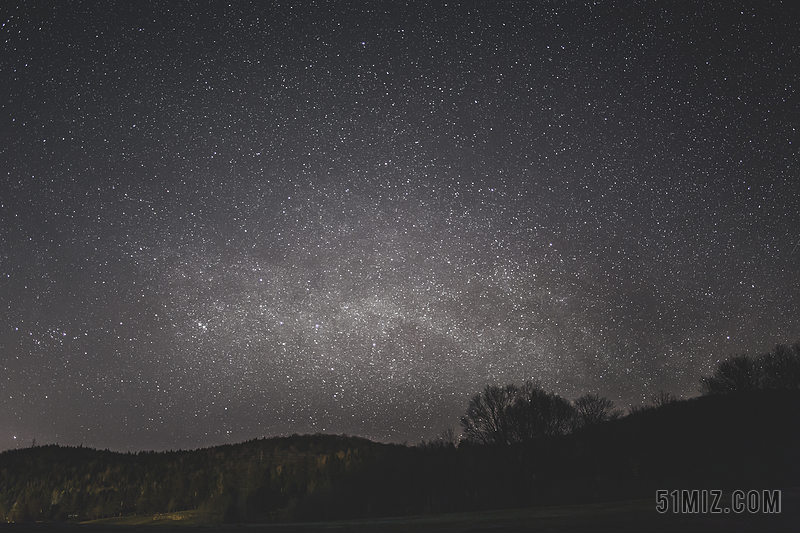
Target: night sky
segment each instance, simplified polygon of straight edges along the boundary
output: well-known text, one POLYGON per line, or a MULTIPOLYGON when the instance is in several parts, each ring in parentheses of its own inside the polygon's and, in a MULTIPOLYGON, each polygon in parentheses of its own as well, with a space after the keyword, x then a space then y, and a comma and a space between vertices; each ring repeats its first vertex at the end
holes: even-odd
POLYGON ((0 14, 0 450, 37 444, 79 445, 133 451, 195 448, 268 436, 324 432, 413 444, 457 425, 470 397, 487 385, 539 380, 544 388, 570 399, 595 391, 626 407, 643 403, 662 389, 682 398, 699 395, 699 378, 732 353, 756 355, 800 340, 800 97, 800 13, 795 2, 688 1, 393 2, 7 2, 0 14))

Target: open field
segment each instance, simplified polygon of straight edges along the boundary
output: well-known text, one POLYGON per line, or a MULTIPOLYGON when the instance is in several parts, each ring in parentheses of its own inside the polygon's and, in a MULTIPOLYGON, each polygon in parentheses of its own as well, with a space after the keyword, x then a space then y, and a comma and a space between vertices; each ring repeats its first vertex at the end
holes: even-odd
POLYGON ((800 489, 783 490, 781 514, 757 515, 726 513, 718 515, 701 514, 685 515, 656 513, 654 499, 592 504, 534 508, 373 519, 354 520, 318 523, 213 525, 204 523, 203 517, 194 511, 144 517, 126 517, 93 521, 82 524, 0 524, 0 533, 22 533, 50 531, 67 533, 80 532, 96 533, 109 532, 133 533, 163 531, 210 533, 239 531, 273 533, 302 533, 321 532, 344 533, 397 533, 411 531, 423 533, 540 532, 567 532, 590 531, 628 532, 641 531, 659 532, 786 531, 797 531, 800 526, 800 489))

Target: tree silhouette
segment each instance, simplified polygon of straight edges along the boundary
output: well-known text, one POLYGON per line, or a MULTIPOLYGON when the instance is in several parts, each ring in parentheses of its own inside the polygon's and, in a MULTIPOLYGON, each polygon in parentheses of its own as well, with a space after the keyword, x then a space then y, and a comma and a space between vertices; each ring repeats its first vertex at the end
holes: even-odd
POLYGON ((762 374, 761 367, 752 359, 746 355, 735 355, 719 363, 713 375, 709 377, 701 377, 701 384, 703 395, 715 394, 742 393, 752 392, 762 388, 762 374))
POLYGON ((795 390, 800 389, 800 343, 792 346, 778 345, 770 352, 754 358, 744 355, 732 356, 719 363, 712 376, 701 377, 701 389, 704 395, 734 393, 743 393, 766 389, 772 389, 795 390))
POLYGON ((509 385, 502 387, 495 385, 487 385, 482 393, 475 395, 469 402, 466 415, 461 418, 461 424, 464 431, 464 439, 470 442, 481 444, 510 444, 513 440, 513 432, 510 425, 509 414, 509 409, 516 399, 519 393, 519 388, 514 385, 509 385))
POLYGON ((592 426, 604 421, 618 418, 622 415, 621 411, 615 408, 614 402, 596 393, 594 394, 586 394, 575 400, 574 403, 578 424, 582 426, 592 426))
POLYGON ((482 393, 476 395, 470 400, 466 414, 461 420, 465 440, 472 443, 483 444, 509 444, 522 442, 544 436, 568 433, 573 428, 575 417, 575 409, 568 401, 553 393, 547 393, 533 382, 528 381, 521 387, 512 384, 502 387, 494 385, 486 387, 482 393))
POLYGON ((795 390, 800 389, 800 344, 796 344, 791 347, 783 345, 777 345, 772 352, 766 354, 761 357, 763 376, 763 387, 769 389, 786 389, 795 390))
POLYGON ((677 397, 668 391, 660 390, 659 393, 652 398, 652 402, 655 407, 659 407, 678 401, 677 397))
POLYGON ((510 410, 513 431, 517 442, 531 440, 539 437, 566 434, 572 430, 575 419, 575 408, 565 399, 553 393, 547 393, 534 383, 529 380, 520 390, 510 410))

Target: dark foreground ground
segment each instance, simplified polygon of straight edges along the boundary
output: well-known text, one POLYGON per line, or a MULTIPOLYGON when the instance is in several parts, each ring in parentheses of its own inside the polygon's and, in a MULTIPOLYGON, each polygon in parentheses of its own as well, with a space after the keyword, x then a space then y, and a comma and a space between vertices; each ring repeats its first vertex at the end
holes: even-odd
MULTIPOLYGON (((425 533, 441 532, 458 533, 552 532, 557 533, 590 531, 611 532, 698 532, 800 531, 800 488, 782 491, 781 512, 776 514, 723 513, 719 514, 659 514, 655 509, 655 499, 597 504, 494 511, 332 522, 259 525, 202 525, 196 520, 172 520, 167 517, 133 517, 80 524, 0 524, 0 533, 36 533, 50 531, 57 533, 169 533, 218 533, 240 531, 254 533, 300 533, 323 532, 346 533, 396 533, 409 531, 425 533)), ((728 498, 721 506, 728 507, 731 502, 728 498)))

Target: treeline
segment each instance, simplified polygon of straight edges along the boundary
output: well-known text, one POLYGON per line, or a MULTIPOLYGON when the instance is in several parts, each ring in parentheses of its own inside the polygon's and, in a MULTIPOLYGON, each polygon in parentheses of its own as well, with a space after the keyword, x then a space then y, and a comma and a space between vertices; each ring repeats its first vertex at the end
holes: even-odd
MULTIPOLYGON (((499 444, 510 445, 558 435, 568 434, 576 430, 619 418, 624 414, 612 401, 597 394, 587 394, 571 402, 553 393, 546 392, 535 382, 529 381, 521 386, 510 384, 505 386, 489 385, 470 400, 466 414, 461 420, 464 440, 474 444, 499 444)), ((768 390, 800 390, 800 343, 792 346, 779 345, 771 352, 753 358, 746 355, 736 355, 720 362, 712 375, 700 378, 701 390, 704 395, 743 394, 768 390)), ((676 397, 665 391, 660 391, 649 406, 631 406, 629 413, 635 413, 677 401, 676 397)))
POLYGON ((0 516, 12 522, 84 520, 123 515, 145 515, 195 509, 213 523, 231 521, 265 521, 294 519, 297 500, 317 489, 343 473, 356 471, 361 465, 374 461, 380 449, 393 446, 378 444, 362 438, 342 436, 296 436, 256 440, 195 451, 120 453, 78 447, 42 446, 4 452, 0 456, 0 516))
POLYGON ((800 390, 800 343, 792 346, 778 345, 773 351, 753 358, 747 355, 740 355, 732 356, 719 363, 712 376, 701 378, 702 393, 707 394, 747 393, 760 390, 800 390))
POLYGON ((505 386, 487 385, 482 393, 476 395, 470 400, 466 414, 461 420, 464 441, 474 444, 500 444, 507 445, 567 434, 580 427, 584 427, 615 419, 622 415, 622 411, 616 409, 613 402, 596 394, 586 394, 572 403, 556 394, 546 392, 536 383, 528 381, 521 387, 511 384, 505 386))
POLYGON ((600 395, 586 395, 571 403, 529 382, 520 386, 489 386, 471 400, 462 422, 462 440, 451 429, 437 439, 414 446, 382 444, 355 437, 322 435, 270 438, 194 451, 127 454, 73 447, 41 446, 0 453, 0 516, 9 521, 74 521, 130 514, 148 515, 194 509, 201 523, 327 520, 578 503, 651 497, 656 489, 711 487, 722 490, 798 486, 800 471, 800 380, 767 378, 779 364, 785 379, 800 360, 800 347, 777 347, 770 356, 753 357, 745 367, 736 356, 720 363, 712 376, 701 378, 704 396, 682 401, 661 392, 648 407, 622 411, 600 395), (736 383, 742 367, 760 386, 707 387, 706 383, 736 383))

